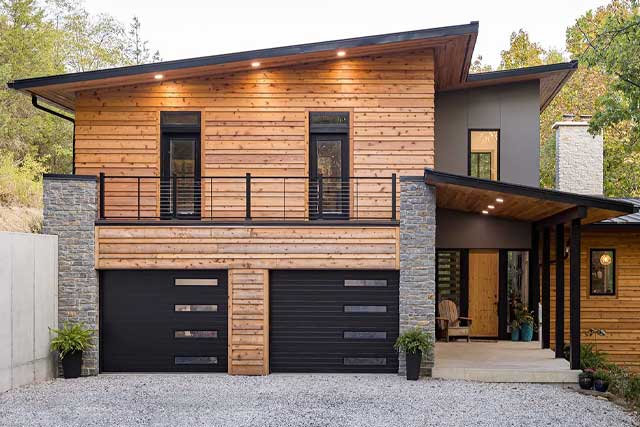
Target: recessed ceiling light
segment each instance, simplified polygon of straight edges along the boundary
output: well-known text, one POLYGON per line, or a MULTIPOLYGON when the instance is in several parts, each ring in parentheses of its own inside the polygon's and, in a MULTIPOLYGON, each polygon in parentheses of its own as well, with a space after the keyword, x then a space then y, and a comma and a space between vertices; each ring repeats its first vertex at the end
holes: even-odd
POLYGON ((155 74, 154 77, 156 80, 160 80, 163 79, 164 75, 163 77, 163 74, 155 74))
POLYGON ((260 62, 256 61, 255 61, 251 63, 251 66, 255 68, 259 67, 261 64, 260 62))
POLYGON ((346 56, 346 52, 342 50, 340 50, 337 53, 337 55, 338 57, 342 57, 346 56))
POLYGON ((498 203, 502 203, 505 201, 501 198, 496 198, 496 202, 498 203))
POLYGON ((495 206, 493 205, 488 205, 488 207, 487 205, 488 209, 495 209, 495 206))
POLYGON ((490 213, 486 210, 483 210, 482 213, 483 214, 487 215, 488 214, 490 213))

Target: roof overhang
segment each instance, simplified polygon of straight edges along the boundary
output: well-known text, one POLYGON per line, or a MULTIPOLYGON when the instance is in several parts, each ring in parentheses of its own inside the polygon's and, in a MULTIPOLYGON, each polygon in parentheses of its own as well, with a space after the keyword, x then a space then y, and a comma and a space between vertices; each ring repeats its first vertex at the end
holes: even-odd
POLYGON ((162 73, 165 80, 177 79, 250 70, 252 61, 261 61, 261 69, 279 66, 285 66, 336 59, 336 50, 346 50, 349 57, 354 57, 432 48, 435 53, 435 64, 436 86, 439 91, 466 82, 478 31, 479 22, 475 21, 468 24, 362 37, 280 47, 140 65, 17 80, 9 83, 8 87, 37 96, 69 110, 75 110, 75 93, 82 90, 90 90, 134 84, 154 82, 154 75, 162 73))
POLYGON ((568 62, 537 66, 506 70, 469 74, 465 81, 458 85, 453 85, 443 89, 447 91, 467 89, 532 81, 539 81, 540 85, 540 111, 543 111, 549 104, 567 81, 578 68, 578 60, 568 62))
POLYGON ((509 183, 488 180, 425 169, 424 179, 427 184, 436 187, 436 207, 478 214, 487 211, 487 216, 503 218, 549 226, 578 218, 585 224, 593 223, 612 218, 637 212, 638 207, 628 202, 600 197, 589 196, 509 183), (491 204, 495 209, 487 208, 491 204), (496 199, 502 199, 501 204, 496 199))

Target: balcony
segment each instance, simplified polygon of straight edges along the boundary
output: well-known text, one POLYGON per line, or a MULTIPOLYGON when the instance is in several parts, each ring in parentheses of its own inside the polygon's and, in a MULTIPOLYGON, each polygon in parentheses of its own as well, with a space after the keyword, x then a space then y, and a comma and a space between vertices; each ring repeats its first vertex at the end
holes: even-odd
POLYGON ((397 223, 397 174, 386 177, 357 177, 341 178, 320 176, 316 178, 289 176, 217 176, 187 177, 111 176, 100 174, 100 186, 99 221, 103 223, 144 222, 170 221, 187 223, 200 222, 222 223, 253 222, 275 223, 286 222, 306 223, 316 225, 327 223, 377 223, 384 224, 397 223))

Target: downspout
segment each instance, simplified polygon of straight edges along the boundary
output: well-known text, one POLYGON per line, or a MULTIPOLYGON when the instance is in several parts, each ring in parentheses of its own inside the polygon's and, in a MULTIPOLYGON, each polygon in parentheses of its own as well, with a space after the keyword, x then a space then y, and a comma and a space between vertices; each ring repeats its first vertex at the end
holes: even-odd
POLYGON ((75 120, 74 118, 61 113, 38 104, 38 97, 34 94, 32 94, 32 104, 35 108, 53 115, 73 123, 72 146, 72 174, 76 175, 75 174, 75 120))

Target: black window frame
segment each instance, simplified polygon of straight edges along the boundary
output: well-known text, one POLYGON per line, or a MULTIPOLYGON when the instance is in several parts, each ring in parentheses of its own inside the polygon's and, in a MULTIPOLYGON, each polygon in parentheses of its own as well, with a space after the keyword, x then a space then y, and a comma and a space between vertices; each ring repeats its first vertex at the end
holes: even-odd
POLYGON ((607 297, 616 296, 617 289, 616 270, 616 248, 590 248, 589 253, 589 295, 597 297, 603 296, 607 297), (611 252, 612 256, 612 260, 611 267, 612 265, 613 274, 612 291, 603 293, 601 292, 593 292, 593 252, 597 251, 604 252, 604 251, 611 252))
MULTIPOLYGON (((471 147, 471 136, 473 132, 496 132, 497 134, 496 147, 497 145, 496 162, 496 177, 495 181, 500 181, 500 171, 501 143, 501 132, 500 128, 469 128, 467 134, 467 176, 471 176, 471 156, 472 152, 471 147)), ((482 177, 477 179, 483 179, 482 177)))

